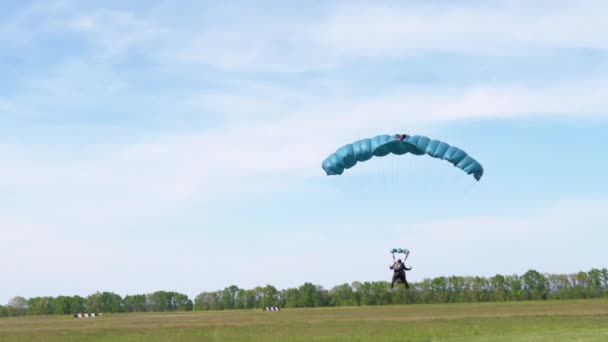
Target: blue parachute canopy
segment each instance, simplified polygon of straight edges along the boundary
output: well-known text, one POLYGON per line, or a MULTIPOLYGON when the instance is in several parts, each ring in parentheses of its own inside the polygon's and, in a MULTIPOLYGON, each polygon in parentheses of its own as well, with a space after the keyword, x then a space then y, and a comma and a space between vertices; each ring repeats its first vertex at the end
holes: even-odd
POLYGON ((354 166, 358 162, 363 162, 368 160, 375 156, 380 158, 389 154, 402 155, 409 153, 416 155, 426 155, 448 161, 471 176, 471 173, 478 182, 480 180, 484 172, 482 165, 462 150, 458 148, 441 141, 431 139, 427 137, 418 135, 411 136, 403 134, 397 134, 395 135, 379 135, 370 139, 364 139, 356 141, 354 143, 345 145, 330 155, 323 161, 322 166, 327 175, 341 175, 345 170, 354 166))

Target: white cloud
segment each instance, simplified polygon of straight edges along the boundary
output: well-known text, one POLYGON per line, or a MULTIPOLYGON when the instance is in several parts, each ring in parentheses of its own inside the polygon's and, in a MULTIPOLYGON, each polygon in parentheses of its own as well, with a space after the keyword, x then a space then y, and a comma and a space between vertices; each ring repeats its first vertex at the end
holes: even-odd
POLYGON ((326 33, 319 36, 327 39, 327 47, 331 47, 345 55, 357 54, 367 56, 406 54, 417 54, 429 51, 447 51, 465 53, 486 53, 502 55, 509 55, 515 53, 533 53, 539 49, 564 48, 597 48, 604 49, 608 47, 608 40, 600 32, 608 30, 608 25, 601 15, 602 11, 608 9, 602 1, 549 4, 538 6, 526 2, 496 3, 467 7, 448 5, 444 7, 430 5, 408 6, 351 5, 338 7, 320 32, 326 33))
POLYGON ((314 18, 296 16, 288 18, 275 18, 271 21, 257 15, 232 24, 230 28, 220 26, 209 29, 191 39, 180 40, 174 45, 176 53, 172 55, 182 62, 198 62, 230 70, 254 70, 288 72, 300 72, 318 69, 332 68, 345 60, 371 57, 380 59, 437 52, 452 52, 473 55, 489 55, 500 56, 542 54, 554 49, 569 48, 587 48, 608 49, 608 39, 600 33, 608 31, 608 25, 601 14, 608 9, 603 2, 593 1, 561 4, 546 3, 542 6, 521 2, 486 4, 482 6, 457 7, 452 5, 441 6, 423 5, 342 4, 331 7, 325 14, 314 18))
POLYGON ((231 11, 223 13, 227 20, 207 21, 185 25, 179 22, 170 22, 160 13, 98 7, 83 9, 68 2, 53 2, 33 5, 21 10, 3 29, 8 32, 28 32, 17 35, 22 38, 13 39, 10 34, 0 39, 17 43, 24 40, 31 44, 50 32, 78 32, 88 39, 94 59, 119 57, 136 49, 138 54, 162 61, 165 65, 200 63, 231 71, 266 71, 287 73, 330 69, 347 60, 372 57, 380 59, 437 52, 453 52, 465 54, 515 55, 545 54, 553 49, 570 48, 608 49, 608 39, 602 33, 608 30, 608 26, 602 14, 608 9, 602 1, 580 1, 533 4, 526 2, 497 2, 481 5, 410 5, 345 3, 319 8, 314 17, 303 14, 284 11, 279 15, 236 6, 231 11), (240 13, 246 12, 251 14, 238 20, 240 13))

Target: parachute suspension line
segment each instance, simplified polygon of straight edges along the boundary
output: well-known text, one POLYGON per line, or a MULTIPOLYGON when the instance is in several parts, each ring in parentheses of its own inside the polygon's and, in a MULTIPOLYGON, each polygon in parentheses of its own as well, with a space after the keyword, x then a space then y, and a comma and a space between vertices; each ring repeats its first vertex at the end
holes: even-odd
POLYGON ((402 248, 394 248, 389 252, 391 252, 393 256, 393 259, 396 263, 395 254, 395 253, 402 254, 404 254, 404 260, 403 258, 402 262, 405 263, 405 261, 409 256, 410 252, 408 249, 402 248))
POLYGON ((390 169, 390 182, 391 188, 394 188, 396 183, 396 177, 395 166, 395 162, 394 157, 393 159, 391 155, 390 160, 390 164, 391 162, 390 169))
POLYGON ((475 186, 477 182, 475 181, 471 182, 470 181, 468 185, 467 185, 463 191, 464 198, 465 197, 469 197, 469 195, 471 195, 475 186))
POLYGON ((403 262, 404 264, 405 262, 409 256, 410 252, 410 251, 406 249, 404 250, 405 252, 405 256, 403 262))

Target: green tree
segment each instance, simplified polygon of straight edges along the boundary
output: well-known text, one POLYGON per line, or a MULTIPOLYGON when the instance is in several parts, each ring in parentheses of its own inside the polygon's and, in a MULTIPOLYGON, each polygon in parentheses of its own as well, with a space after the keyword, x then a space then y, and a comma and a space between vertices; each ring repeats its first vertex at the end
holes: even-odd
MULTIPOLYGON (((146 307, 148 311, 160 312, 173 311, 189 311, 193 309, 193 305, 192 301, 188 299, 186 295, 175 292, 169 291, 156 291, 156 292, 146 295, 146 307)), ((214 298, 216 304, 219 304, 218 298, 214 298)))
POLYGON ((602 292, 602 297, 608 297, 608 269, 604 268, 601 271, 602 292))
POLYGON ((296 288, 289 288, 282 291, 281 292, 281 298, 282 296, 284 302, 283 306, 287 308, 294 308, 299 307, 300 302, 300 294, 298 289, 296 288))
POLYGON ((216 310, 220 309, 220 303, 221 291, 217 291, 215 292, 203 292, 195 297, 194 306, 194 310, 216 310))
POLYGON ((523 284, 522 288, 523 292, 523 300, 542 300, 547 299, 547 294, 546 281, 544 276, 535 270, 528 270, 522 277, 523 284))
POLYGON ((101 308, 102 312, 118 313, 123 311, 122 300, 121 296, 115 293, 109 292, 102 292, 102 303, 101 308))
POLYGON ((443 303, 448 302, 448 283, 446 277, 436 277, 431 280, 429 288, 430 292, 430 301, 433 303, 443 303))
POLYGON ((70 303, 71 305, 71 298, 67 296, 59 296, 54 299, 53 312, 51 313, 58 315, 68 314, 72 313, 71 310, 70 303))
POLYGON ((117 313, 123 311, 122 302, 122 298, 117 294, 110 292, 101 292, 97 291, 97 292, 88 296, 86 300, 86 307, 87 311, 92 312, 100 312, 117 313))
POLYGON ((7 311, 9 316, 25 316, 28 311, 28 302, 24 297, 20 296, 16 296, 9 300, 9 302, 6 308, 7 311))
POLYGON ((511 301, 517 301, 522 300, 522 283, 521 278, 517 275, 510 275, 505 277, 509 289, 508 298, 511 301))
POLYGON ((237 305, 237 296, 239 292, 239 288, 235 285, 231 285, 223 290, 220 298, 221 306, 224 309, 235 309, 237 305))
POLYGON ((85 311, 86 305, 86 299, 80 296, 76 295, 75 296, 71 296, 69 300, 70 304, 69 305, 70 310, 69 313, 80 313, 85 311))
POLYGON ((353 290, 352 286, 347 283, 336 286, 330 290, 330 295, 332 299, 331 304, 337 306, 352 306, 357 304, 358 302, 355 291, 353 290))
POLYGON ((268 285, 263 288, 262 289, 262 297, 260 302, 260 306, 262 307, 273 306, 278 306, 280 301, 279 298, 279 293, 277 289, 273 286, 272 285, 268 285))
POLYGON ((125 296, 123 300, 124 310, 127 312, 145 312, 146 310, 146 295, 140 294, 138 295, 129 295, 125 296))
POLYGON ((600 298, 602 295, 602 275, 601 270, 597 269, 592 269, 587 273, 588 277, 588 285, 587 283, 589 297, 594 298, 600 298))
POLYGON ((459 276, 450 276, 447 280, 448 301, 452 303, 459 303, 464 301, 466 287, 466 283, 464 278, 459 276))
POLYGON ((574 295, 578 298, 588 298, 588 293, 590 286, 590 281, 589 277, 587 273, 582 271, 575 274, 573 278, 573 284, 574 284, 573 288, 574 295))
POLYGON ((54 297, 33 297, 28 300, 28 315, 48 315, 54 312, 53 304, 54 306, 54 297))
POLYGON ((507 297, 508 287, 505 277, 499 274, 497 274, 489 279, 489 283, 491 295, 490 296, 490 300, 497 301, 506 301, 507 297))
POLYGON ((548 293, 548 299, 570 299, 575 298, 571 284, 568 276, 559 274, 551 274, 546 277, 547 281, 548 293))
POLYGON ((302 285, 298 288, 299 296, 298 307, 316 307, 323 306, 325 301, 325 297, 323 293, 323 289, 319 286, 315 286, 314 284, 307 282, 302 285))
POLYGON ((176 311, 192 311, 193 309, 193 303, 191 299, 189 299, 187 295, 175 292, 174 293, 174 299, 173 297, 174 309, 176 311))

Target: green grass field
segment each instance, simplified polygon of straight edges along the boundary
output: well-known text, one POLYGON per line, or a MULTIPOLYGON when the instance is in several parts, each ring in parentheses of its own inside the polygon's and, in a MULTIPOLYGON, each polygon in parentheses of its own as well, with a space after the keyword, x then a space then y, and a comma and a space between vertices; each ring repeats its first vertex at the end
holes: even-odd
POLYGON ((550 341, 608 341, 608 300, 587 300, 583 303, 572 301, 414 305, 307 309, 286 309, 280 312, 242 311, 191 312, 185 313, 108 314, 97 318, 77 319, 70 317, 25 317, 0 319, 0 341, 312 341, 550 341))

